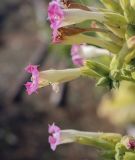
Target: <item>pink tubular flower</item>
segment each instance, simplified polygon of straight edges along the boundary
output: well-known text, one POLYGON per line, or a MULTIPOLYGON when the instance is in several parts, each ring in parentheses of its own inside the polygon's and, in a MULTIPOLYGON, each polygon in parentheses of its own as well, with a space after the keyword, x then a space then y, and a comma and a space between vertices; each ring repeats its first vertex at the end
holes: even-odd
POLYGON ((83 60, 84 60, 79 53, 80 51, 80 45, 73 45, 71 49, 71 53, 73 64, 77 66, 82 66, 83 64, 83 60))
POLYGON ((27 82, 25 85, 27 94, 30 95, 34 92, 38 93, 37 92, 39 81, 39 75, 38 66, 36 65, 30 65, 32 64, 28 65, 25 69, 25 71, 32 74, 32 79, 31 77, 32 81, 33 82, 27 82))
POLYGON ((48 140, 50 144, 51 149, 54 151, 56 149, 57 145, 61 144, 60 143, 60 139, 61 129, 53 123, 52 125, 49 125, 48 130, 49 134, 51 134, 48 139, 48 140))
POLYGON ((57 0, 53 0, 53 1, 49 3, 48 12, 48 20, 49 18, 51 25, 51 27, 54 31, 56 29, 57 30, 62 22, 62 21, 64 18, 64 13, 60 5, 60 2, 57 0))

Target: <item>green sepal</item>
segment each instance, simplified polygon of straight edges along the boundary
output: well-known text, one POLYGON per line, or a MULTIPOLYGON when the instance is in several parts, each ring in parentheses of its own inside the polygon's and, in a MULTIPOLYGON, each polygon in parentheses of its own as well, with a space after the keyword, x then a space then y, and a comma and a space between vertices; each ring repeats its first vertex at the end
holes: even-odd
POLYGON ((127 150, 124 145, 120 142, 121 143, 117 143, 115 147, 116 154, 115 155, 115 160, 123 160, 123 158, 125 154, 125 153, 127 150))
POLYGON ((99 79, 101 76, 96 72, 86 66, 85 66, 81 68, 82 76, 86 76, 92 78, 99 79))
POLYGON ((112 88, 117 89, 118 89, 120 85, 120 81, 116 80, 117 81, 113 81, 112 86, 112 88))
POLYGON ((101 158, 101 160, 114 160, 115 154, 115 150, 108 150, 110 151, 106 150, 102 152, 100 156, 101 158))
POLYGON ((100 0, 103 5, 107 8, 111 10, 116 12, 123 13, 122 9, 120 5, 117 1, 113 0, 100 0))
POLYGON ((88 60, 87 60, 85 64, 87 67, 97 73, 98 75, 103 76, 108 76, 109 74, 109 67, 108 67, 103 64, 96 61, 88 60))
POLYGON ((104 150, 114 150, 115 146, 115 145, 104 140, 100 138, 90 137, 77 137, 76 140, 77 143, 87 145, 92 146, 99 149, 104 150))
POLYGON ((110 82, 110 79, 107 77, 101 77, 96 84, 96 86, 101 86, 105 87, 109 86, 110 82))
POLYGON ((135 160, 135 151, 134 153, 132 152, 126 152, 124 156, 123 160, 135 160))
POLYGON ((129 24, 127 25, 126 36, 127 40, 128 39, 133 36, 135 35, 135 25, 131 24, 129 24))
POLYGON ((121 141, 122 137, 122 135, 117 133, 105 133, 103 134, 99 137, 107 141, 116 145, 117 143, 121 141))
POLYGON ((121 14, 112 12, 113 13, 109 12, 106 12, 105 14, 106 24, 108 24, 115 27, 116 26, 120 26, 127 25, 127 23, 125 17, 122 15, 121 14))
POLYGON ((120 0, 121 7, 123 8, 124 14, 124 15, 126 19, 129 24, 135 24, 135 10, 132 6, 130 2, 130 0, 120 0))

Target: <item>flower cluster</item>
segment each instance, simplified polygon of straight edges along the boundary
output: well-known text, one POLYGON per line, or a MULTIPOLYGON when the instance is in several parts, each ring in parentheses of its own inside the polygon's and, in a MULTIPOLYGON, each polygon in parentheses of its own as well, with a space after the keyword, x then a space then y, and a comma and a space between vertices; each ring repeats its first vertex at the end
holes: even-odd
POLYGON ((135 20, 133 15, 135 14, 134 3, 130 0, 131 1, 119 0, 120 1, 100 0, 106 8, 94 8, 77 3, 66 0, 53 0, 49 3, 48 10, 48 18, 50 22, 50 26, 52 30, 52 42, 55 43, 67 44, 73 45, 71 49, 71 55, 73 63, 80 68, 61 70, 51 70, 38 72, 37 66, 29 65, 26 69, 26 71, 32 74, 32 82, 28 82, 25 84, 27 91, 29 95, 37 91, 37 89, 48 85, 52 85, 52 87, 58 91, 58 87, 59 83, 66 82, 77 78, 81 76, 85 76, 96 79, 98 85, 110 88, 118 88, 120 84, 123 80, 135 82, 135 78, 133 73, 135 72, 134 62, 135 56, 135 43, 134 28, 135 20), (89 27, 80 27, 80 22, 82 26, 85 21, 89 21, 89 27), (90 32, 94 32, 96 36, 92 36, 90 32), (130 11, 126 10, 129 6, 130 11))
MULTIPOLYGON (((73 80, 81 76, 88 77, 96 79, 97 85, 98 86, 108 87, 110 89, 119 87, 122 81, 135 82, 135 12, 135 4, 134 0, 100 0, 105 7, 106 8, 101 8, 91 7, 70 1, 71 0, 53 0, 49 3, 48 10, 48 17, 52 31, 52 42, 68 45, 72 45, 71 52, 72 62, 79 68, 73 68, 61 70, 54 70, 38 71, 38 66, 34 65, 30 65, 25 69, 28 73, 32 74, 31 81, 25 84, 26 90, 29 95, 41 88, 46 86, 51 85, 55 91, 58 90, 58 85, 61 83, 73 80)), ((102 152, 103 159, 114 160, 131 160, 135 159, 135 141, 134 137, 125 139, 125 138, 118 134, 110 133, 100 133, 84 132, 73 130, 62 130, 54 124, 49 125, 49 142, 52 150, 55 150, 59 144, 75 142, 81 144, 90 145, 99 148, 102 152)))

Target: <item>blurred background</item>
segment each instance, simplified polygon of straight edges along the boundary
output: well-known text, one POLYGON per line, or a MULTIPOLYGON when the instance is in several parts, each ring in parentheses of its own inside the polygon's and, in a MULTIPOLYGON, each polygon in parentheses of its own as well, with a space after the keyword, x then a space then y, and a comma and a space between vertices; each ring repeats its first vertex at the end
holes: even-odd
MULTIPOLYGON (((101 88, 95 88, 95 82, 86 78, 81 78, 60 86, 61 90, 57 94, 52 92, 51 87, 47 87, 40 90, 38 94, 34 94, 29 96, 25 93, 24 84, 30 77, 24 72, 24 68, 30 63, 35 64, 39 64, 41 70, 53 68, 60 69, 64 69, 68 67, 73 67, 70 57, 70 46, 51 45, 51 33, 48 20, 47 22, 47 7, 50 0, 0 0, 0 160, 63 160, 95 160, 96 157, 95 150, 86 146, 71 144, 59 146, 55 152, 52 152, 48 143, 48 135, 47 131, 48 125, 54 122, 64 129, 71 128, 87 131, 95 131, 114 132, 125 133, 125 128, 134 122, 134 115, 132 115, 132 121, 117 123, 117 118, 115 121, 115 113, 117 113, 117 117, 121 117, 122 114, 127 112, 121 112, 121 114, 115 110, 112 115, 107 113, 113 113, 107 109, 110 105, 113 109, 112 98, 113 96, 113 103, 118 94, 119 93, 110 94, 110 92, 101 88), (104 94, 108 94, 103 99, 102 98, 104 94)), ((80 0, 79 3, 85 3, 91 5, 101 5, 98 0, 80 0)), ((134 91, 132 86, 133 92, 130 94, 134 95, 134 91)), ((134 96, 133 98, 132 104, 134 104, 134 96)), ((128 90, 124 90, 125 94, 128 90)), ((123 117, 127 120, 127 116, 123 117)), ((123 96, 120 100, 123 101, 123 96)))

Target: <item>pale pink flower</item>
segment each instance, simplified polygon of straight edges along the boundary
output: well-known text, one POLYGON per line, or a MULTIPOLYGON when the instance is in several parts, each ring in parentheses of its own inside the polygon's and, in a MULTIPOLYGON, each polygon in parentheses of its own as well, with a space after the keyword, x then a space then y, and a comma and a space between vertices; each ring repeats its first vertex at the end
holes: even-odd
POLYGON ((54 124, 50 125, 49 124, 48 131, 51 135, 49 136, 48 140, 50 144, 51 149, 54 151, 56 148, 58 144, 59 146, 60 142, 61 129, 53 123, 54 124))
POLYGON ((51 24, 51 28, 55 30, 56 29, 58 29, 62 22, 64 18, 64 13, 60 5, 60 2, 57 0, 53 0, 53 1, 49 3, 48 12, 48 19, 49 19, 51 24))
POLYGON ((39 83, 39 75, 38 66, 36 65, 30 65, 32 64, 28 65, 25 69, 25 71, 32 74, 31 80, 33 80, 31 82, 27 82, 25 85, 27 94, 30 95, 35 92, 37 93, 37 91, 39 83))
POLYGON ((80 54, 80 47, 82 46, 78 45, 73 45, 71 49, 71 53, 72 59, 73 64, 77 66, 82 66, 83 64, 84 59, 83 58, 80 54))

